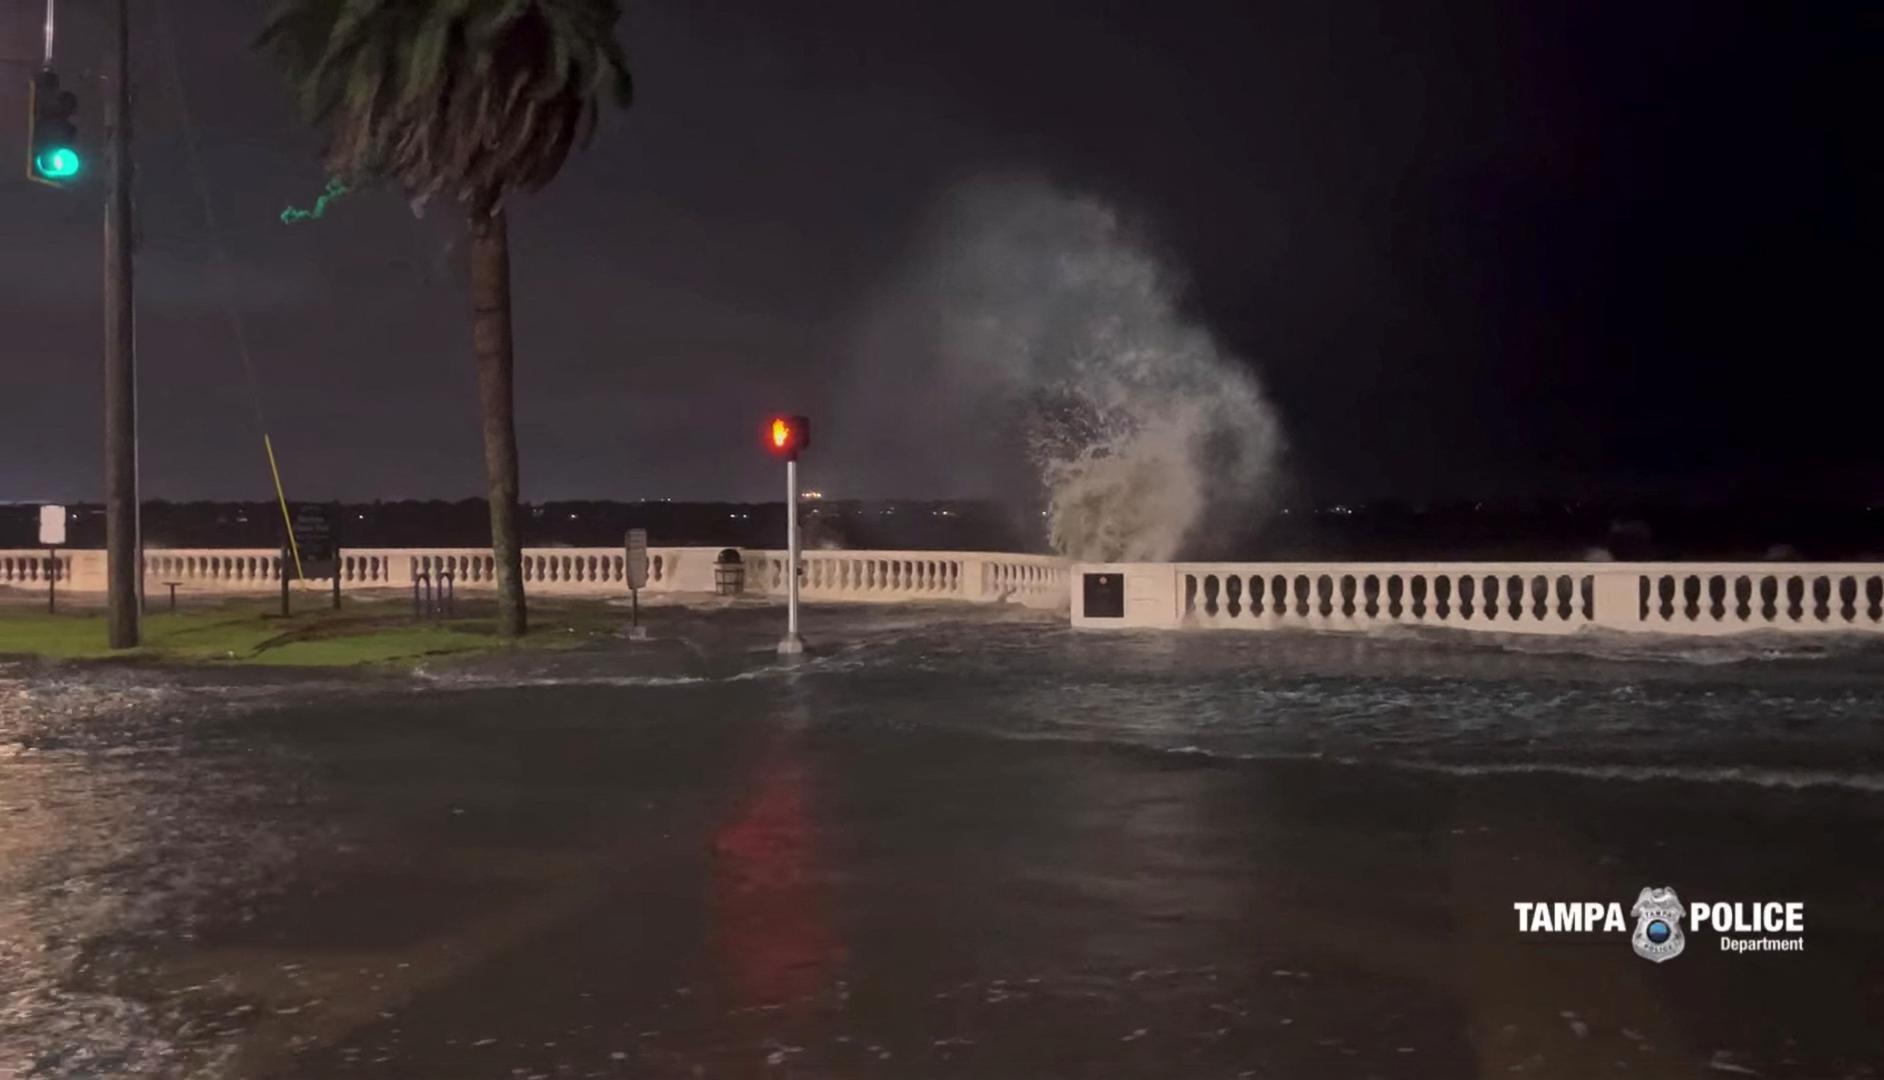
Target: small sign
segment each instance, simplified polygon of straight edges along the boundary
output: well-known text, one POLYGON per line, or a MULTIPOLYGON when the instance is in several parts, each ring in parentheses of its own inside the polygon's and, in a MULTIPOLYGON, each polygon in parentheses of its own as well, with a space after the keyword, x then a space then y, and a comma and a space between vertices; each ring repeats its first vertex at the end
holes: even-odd
POLYGON ((633 590, 639 590, 646 587, 650 565, 647 547, 647 533, 645 529, 629 529, 626 536, 626 576, 628 586, 633 590))
POLYGON ((67 537, 66 527, 67 521, 67 509, 61 505, 43 505, 40 510, 39 533, 39 544, 47 546, 55 546, 65 544, 67 537))
POLYGON ((334 507, 323 504, 301 504, 295 508, 292 520, 295 552, 298 556, 301 579, 323 579, 333 577, 337 571, 338 551, 334 522, 334 507))
POLYGON ((1083 577, 1082 614, 1088 618, 1124 618, 1124 576, 1117 573, 1085 573, 1083 577))

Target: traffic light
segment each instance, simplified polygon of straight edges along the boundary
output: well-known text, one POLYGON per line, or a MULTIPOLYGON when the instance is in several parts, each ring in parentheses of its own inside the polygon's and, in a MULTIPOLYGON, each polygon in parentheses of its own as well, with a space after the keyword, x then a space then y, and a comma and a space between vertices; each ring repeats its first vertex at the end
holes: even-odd
POLYGON ((808 419, 802 416, 774 416, 767 424, 764 441, 766 449, 775 456, 795 461, 800 452, 808 448, 810 442, 809 435, 808 419))
POLYGON ((78 133, 74 119, 78 101, 72 92, 60 90, 58 74, 50 70, 42 70, 33 77, 31 84, 31 110, 27 159, 27 174, 29 179, 63 188, 77 181, 84 160, 78 148, 78 133))

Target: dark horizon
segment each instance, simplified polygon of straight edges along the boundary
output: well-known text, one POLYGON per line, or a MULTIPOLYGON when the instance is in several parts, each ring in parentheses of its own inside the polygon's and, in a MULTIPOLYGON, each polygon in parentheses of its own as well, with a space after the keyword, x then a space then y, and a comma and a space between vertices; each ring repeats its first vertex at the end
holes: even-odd
MULTIPOLYGON (((844 496, 1025 497, 1029 472, 1001 442, 931 411, 919 379, 929 359, 873 337, 886 292, 934 237, 937 210, 964 181, 1019 176, 1103 201, 1184 286, 1181 310, 1256 376, 1281 419, 1286 502, 1528 497, 1884 500, 1875 333, 1866 317, 1878 220, 1861 198, 1877 187, 1863 75, 1879 41, 1876 14, 1857 4, 1570 5, 1421 12, 1382 2, 1294 7, 1222 2, 1069 10, 1041 0, 920 14, 847 0, 808 13, 731 0, 713 5, 632 4, 622 32, 641 95, 548 190, 515 205, 519 418, 524 498, 771 498, 780 478, 754 445, 757 419, 781 407, 815 418, 807 482, 844 496)), ((261 13, 233 0, 204 0, 157 23, 153 4, 137 3, 143 490, 148 498, 265 498, 270 482, 189 158, 199 149, 291 499, 483 492, 459 228, 442 206, 417 219, 390 191, 347 195, 321 221, 282 226, 281 209, 312 204, 325 179, 279 79, 248 47, 261 13)), ((0 182, 0 324, 8 327, 0 495, 81 501, 101 494, 98 184, 47 192, 13 175, 0 182)), ((59 66, 78 79, 98 66, 100 11, 62 6, 59 66)), ((0 21, 0 56, 36 56, 39 16, 21 10, 0 21)), ((24 138, 22 87, 0 83, 0 141, 24 138)), ((97 85, 81 82, 80 131, 97 153, 97 85)))
MULTIPOLYGON (((1258 517, 1222 521, 1195 536, 1176 553, 1183 560, 1291 559, 1540 560, 1884 560, 1884 506, 1854 507, 1798 499, 1758 506, 1692 500, 1583 503, 1529 498, 1492 501, 1294 505, 1258 517)), ((1047 536, 1037 510, 984 500, 822 500, 806 501, 801 519, 807 548, 1048 552, 1047 536)), ((532 547, 614 547, 630 527, 647 529, 651 546, 784 547, 785 513, 783 501, 734 502, 559 500, 523 504, 523 540, 532 547)), ((337 537, 350 547, 488 547, 488 507, 482 498, 334 503, 337 537)), ((254 548, 281 543, 281 509, 269 500, 176 502, 150 499, 143 508, 146 547, 254 548)), ((0 504, 0 550, 36 549, 38 504, 0 504)), ((104 541, 102 504, 69 505, 68 547, 101 547, 104 541)))

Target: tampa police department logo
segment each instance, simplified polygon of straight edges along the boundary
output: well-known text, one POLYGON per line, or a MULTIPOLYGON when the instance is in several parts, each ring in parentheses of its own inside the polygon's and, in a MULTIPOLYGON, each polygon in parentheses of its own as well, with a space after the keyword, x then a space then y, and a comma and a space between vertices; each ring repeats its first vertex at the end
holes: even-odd
POLYGON ((1663 962, 1681 954, 1686 943, 1681 926, 1685 910, 1672 887, 1648 887, 1641 890, 1630 913, 1636 920, 1631 942, 1637 955, 1654 962, 1663 962))

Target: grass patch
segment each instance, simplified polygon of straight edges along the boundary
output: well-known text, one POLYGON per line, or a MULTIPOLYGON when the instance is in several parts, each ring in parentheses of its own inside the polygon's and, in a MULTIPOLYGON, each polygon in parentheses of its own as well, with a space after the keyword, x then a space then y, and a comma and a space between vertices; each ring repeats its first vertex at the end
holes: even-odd
POLYGON ((97 610, 54 614, 22 608, 0 609, 0 654, 66 660, 128 658, 167 661, 305 666, 347 666, 417 661, 421 657, 512 648, 557 648, 581 643, 622 624, 621 615, 600 604, 532 606, 533 633, 519 642, 497 638, 491 613, 471 609, 465 618, 442 621, 415 621, 401 603, 352 601, 343 611, 317 610, 281 617, 273 604, 237 601, 209 607, 144 615, 139 649, 118 651, 107 648, 105 615, 97 610))

